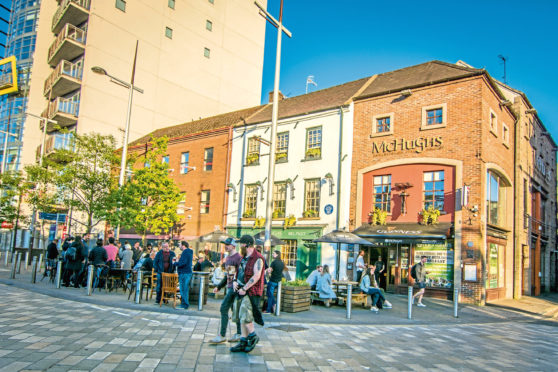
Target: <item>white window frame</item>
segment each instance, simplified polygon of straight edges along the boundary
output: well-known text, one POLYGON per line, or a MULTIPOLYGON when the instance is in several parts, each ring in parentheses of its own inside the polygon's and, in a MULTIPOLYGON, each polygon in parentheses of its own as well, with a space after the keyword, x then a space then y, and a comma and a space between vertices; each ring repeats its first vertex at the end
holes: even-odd
POLYGON ((435 129, 442 128, 447 126, 447 103, 443 103, 439 104, 422 107, 422 113, 421 130, 430 130, 435 129), (442 109, 442 124, 437 124, 427 125, 427 111, 433 110, 436 109, 442 109))
POLYGON ((378 115, 374 115, 372 118, 372 130, 371 137, 375 137, 393 135, 394 131, 394 113, 392 112, 390 113, 382 114, 378 115), (390 122, 390 130, 386 132, 377 132, 377 122, 379 119, 383 119, 384 118, 389 118, 390 122))
POLYGON ((508 126, 504 123, 502 123, 502 141, 503 145, 509 148, 509 143, 510 131, 508 126))

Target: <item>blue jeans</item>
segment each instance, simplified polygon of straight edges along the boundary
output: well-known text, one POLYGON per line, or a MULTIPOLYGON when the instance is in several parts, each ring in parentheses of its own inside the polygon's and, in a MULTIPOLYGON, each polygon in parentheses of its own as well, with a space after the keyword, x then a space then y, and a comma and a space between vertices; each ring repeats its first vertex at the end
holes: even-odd
POLYGON ((266 311, 270 313, 274 312, 273 311, 273 307, 276 303, 276 299, 274 293, 276 289, 278 286, 278 282, 269 281, 267 284, 267 289, 266 293, 267 299, 267 307, 266 311))
POLYGON ((162 273, 156 273, 157 277, 156 292, 156 303, 158 303, 161 301, 162 291, 162 273))
POLYGON ((381 291, 377 288, 375 288, 371 287, 370 289, 369 287, 367 294, 371 295, 372 299, 372 306, 376 306, 381 308, 383 303, 385 300, 385 298, 381 291), (381 302, 381 303, 378 302, 382 301, 381 302))
POLYGON ((188 307, 189 305, 189 287, 191 279, 193 274, 191 273, 185 273, 183 274, 179 274, 178 276, 180 293, 181 295, 181 304, 184 306, 188 307))

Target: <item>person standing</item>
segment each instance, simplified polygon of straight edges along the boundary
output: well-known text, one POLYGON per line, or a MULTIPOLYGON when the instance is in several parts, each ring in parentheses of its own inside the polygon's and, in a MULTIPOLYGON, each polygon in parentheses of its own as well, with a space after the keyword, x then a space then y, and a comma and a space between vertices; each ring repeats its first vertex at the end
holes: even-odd
POLYGON ((179 286, 181 297, 181 308, 188 309, 189 305, 189 294, 190 282, 193 274, 192 267, 193 251, 189 248, 189 244, 185 241, 181 241, 181 246, 182 252, 180 258, 176 264, 178 274, 179 286))
POLYGON ((242 259, 238 275, 236 280, 232 285, 238 296, 237 302, 241 300, 237 316, 241 324, 242 335, 238 344, 230 348, 230 352, 248 352, 252 351, 258 342, 259 338, 255 331, 254 322, 262 326, 265 324, 260 311, 260 300, 263 293, 264 281, 264 257, 254 248, 254 238, 249 235, 243 235, 238 241, 246 251, 246 256, 242 259))
POLYGON ((141 246, 139 242, 136 242, 133 247, 132 249, 133 255, 132 257, 133 265, 136 265, 137 263, 140 259, 142 255, 142 250, 141 246))
POLYGON ((383 286, 382 285, 382 281, 381 279, 383 275, 384 269, 385 271, 385 266, 381 256, 378 256, 378 258, 374 265, 375 269, 374 273, 375 279, 379 287, 383 286))
POLYGON ((119 256, 121 260, 121 268, 123 269, 130 270, 132 267, 133 251, 132 253, 131 247, 129 244, 125 244, 122 249, 122 250, 119 255, 119 256))
POLYGON ((109 237, 108 242, 110 243, 104 247, 107 253, 108 260, 107 263, 109 267, 114 268, 115 266, 116 258, 118 251, 118 249, 115 244, 115 240, 114 237, 109 237))
POLYGON ((74 242, 71 244, 66 253, 66 262, 67 270, 65 274, 64 286, 69 287, 72 281, 75 288, 79 288, 80 282, 80 274, 82 269, 82 265, 84 258, 83 252, 84 248, 80 236, 76 236, 74 242))
POLYGON ((363 272, 365 268, 364 258, 364 254, 365 254, 364 250, 361 250, 359 253, 359 257, 358 255, 356 263, 357 277, 357 282, 360 282, 363 272))
POLYGON ((272 254, 273 260, 270 267, 267 270, 267 272, 270 276, 269 282, 267 284, 267 289, 266 293, 267 299, 267 310, 263 313, 273 313, 276 303, 275 291, 279 283, 282 279, 285 266, 281 258, 281 252, 278 250, 274 250, 272 254))
POLYGON ((169 243, 165 242, 161 246, 162 249, 156 254, 153 265, 156 273, 157 273, 156 299, 156 304, 159 304, 161 302, 162 290, 162 273, 171 273, 173 269, 173 261, 175 257, 174 252, 170 251, 169 243))
POLYGON ((198 258, 198 262, 196 263, 194 267, 194 271, 201 272, 208 272, 213 268, 213 264, 207 258, 204 253, 200 253, 198 258))
MULTIPOLYGON (((239 271, 239 267, 243 257, 236 251, 236 243, 232 237, 220 242, 225 245, 225 249, 228 255, 225 261, 225 276, 221 282, 213 289, 213 293, 216 293, 226 286, 226 291, 225 296, 220 307, 221 319, 219 334, 209 342, 213 343, 221 343, 226 341, 226 334, 229 316, 229 311, 233 306, 236 295, 235 291, 233 289, 233 283, 239 271)), ((241 329, 240 322, 237 320, 236 325, 237 332, 228 342, 239 342, 241 335, 241 329)))
POLYGON ((426 284, 426 275, 430 273, 426 271, 425 264, 427 261, 427 256, 422 256, 420 261, 415 265, 416 279, 416 283, 417 281, 419 286, 419 290, 412 298, 414 304, 414 298, 418 297, 418 301, 417 306, 422 307, 427 307, 422 303, 422 299, 425 292, 426 284))
POLYGON ((47 249, 47 257, 44 276, 47 276, 47 273, 51 273, 53 268, 57 266, 57 262, 56 262, 59 255, 59 252, 57 247, 58 241, 59 240, 55 238, 48 246, 47 249))

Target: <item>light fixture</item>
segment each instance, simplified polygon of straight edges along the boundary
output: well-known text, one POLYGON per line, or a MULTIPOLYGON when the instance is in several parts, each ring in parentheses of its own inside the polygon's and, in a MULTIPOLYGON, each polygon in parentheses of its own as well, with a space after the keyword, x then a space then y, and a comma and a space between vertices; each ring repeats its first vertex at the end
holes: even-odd
POLYGON ((95 66, 90 69, 94 72, 94 73, 102 75, 107 75, 107 71, 103 68, 98 66, 95 66))
POLYGON ((285 181, 286 185, 290 187, 291 193, 291 199, 292 201, 295 197, 294 193, 295 189, 294 184, 294 180, 293 180, 290 178, 285 181))
POLYGON ((333 177, 331 173, 327 173, 324 177, 325 180, 329 182, 330 190, 329 194, 330 196, 334 194, 334 184, 333 177))
POLYGON ((227 186, 227 190, 225 191, 230 192, 231 189, 233 192, 233 202, 236 202, 237 200, 237 191, 235 185, 233 183, 229 183, 227 186))
POLYGON ((401 93, 402 96, 407 97, 412 95, 412 91, 409 89, 404 89, 406 90, 402 90, 401 93))
POLYGON ((260 189, 261 199, 259 200, 263 201, 264 199, 264 189, 262 183, 263 182, 258 181, 254 184, 260 189))

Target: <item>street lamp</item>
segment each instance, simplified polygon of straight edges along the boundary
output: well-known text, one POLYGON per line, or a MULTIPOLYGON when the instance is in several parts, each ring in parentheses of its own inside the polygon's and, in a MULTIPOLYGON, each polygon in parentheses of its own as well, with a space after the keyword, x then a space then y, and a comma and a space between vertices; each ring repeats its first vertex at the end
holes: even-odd
POLYGON ((3 152, 2 165, 1 163, 0 173, 4 174, 5 170, 7 154, 8 136, 12 136, 17 137, 18 135, 14 133, 10 133, 6 131, 0 131, 0 133, 1 133, 5 135, 3 152))

